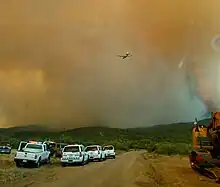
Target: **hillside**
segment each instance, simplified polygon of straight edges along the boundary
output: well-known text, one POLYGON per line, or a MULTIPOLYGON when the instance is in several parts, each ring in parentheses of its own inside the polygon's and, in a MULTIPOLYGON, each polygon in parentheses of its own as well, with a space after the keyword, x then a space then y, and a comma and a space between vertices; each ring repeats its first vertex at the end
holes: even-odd
MULTIPOLYGON (((161 125, 157 125, 150 127, 146 128, 133 128, 125 129, 102 127, 99 126, 95 127, 89 127, 77 128, 65 131, 52 131, 52 130, 43 128, 36 125, 21 127, 16 127, 4 129, 0 129, 1 137, 1 142, 7 142, 11 143, 15 148, 21 140, 31 140, 29 139, 42 140, 49 139, 62 142, 73 143, 82 143, 86 145, 91 144, 97 143, 102 144, 114 144, 118 149, 122 149, 126 150, 135 148, 146 148, 154 150, 156 145, 159 150, 158 146, 162 145, 169 149, 175 149, 172 147, 179 147, 183 146, 185 151, 189 149, 191 142, 191 130, 194 124, 190 123, 179 123, 175 124, 161 125)), ((209 120, 204 120, 199 122, 200 123, 206 125, 208 124, 209 120)))

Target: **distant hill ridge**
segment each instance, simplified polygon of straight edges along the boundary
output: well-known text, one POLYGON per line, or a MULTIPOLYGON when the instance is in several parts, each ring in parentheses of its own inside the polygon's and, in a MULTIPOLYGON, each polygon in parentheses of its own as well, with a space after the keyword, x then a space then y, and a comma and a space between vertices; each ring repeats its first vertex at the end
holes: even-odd
MULTIPOLYGON (((178 127, 178 125, 191 126, 193 126, 193 122, 190 122, 186 123, 181 123, 165 124, 155 125, 148 127, 144 127, 126 128, 114 128, 102 126, 83 127, 81 127, 65 130, 65 131, 66 132, 77 131, 81 131, 83 130, 88 131, 92 130, 111 129, 115 129, 113 130, 119 129, 123 130, 130 129, 130 130, 135 129, 148 129, 161 128, 178 127)), ((55 130, 49 127, 41 125, 35 124, 31 125, 20 126, 7 128, 0 128, 0 133, 7 132, 15 132, 13 133, 20 132, 28 132, 32 131, 37 132, 55 132, 60 131, 58 132, 63 132, 64 130, 55 130)), ((209 123, 210 119, 206 119, 204 120, 200 120, 198 123, 206 125, 210 124, 209 123)))
MULTIPOLYGON (((30 125, 22 126, 7 128, 0 128, 0 142, 10 142, 16 148, 21 140, 41 140, 50 139, 57 142, 63 141, 68 142, 82 143, 88 145, 96 143, 103 144, 110 143, 114 145, 119 149, 125 149, 139 145, 145 148, 148 143, 153 141, 152 145, 155 145, 155 143, 161 142, 184 143, 188 146, 192 142, 191 137, 193 122, 188 123, 178 123, 172 124, 156 125, 149 127, 129 128, 125 129, 119 128, 111 128, 102 126, 84 127, 77 128, 65 130, 60 128, 60 131, 49 128, 42 125, 30 125)), ((198 122, 201 124, 206 125, 211 121, 207 119, 198 122)))

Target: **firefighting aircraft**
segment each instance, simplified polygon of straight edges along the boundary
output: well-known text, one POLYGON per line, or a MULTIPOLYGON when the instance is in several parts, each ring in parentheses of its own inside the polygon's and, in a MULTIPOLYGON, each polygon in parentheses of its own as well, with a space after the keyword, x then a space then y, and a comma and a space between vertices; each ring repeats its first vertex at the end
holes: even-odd
POLYGON ((124 55, 116 55, 119 57, 123 59, 128 58, 126 57, 131 57, 132 55, 128 52, 124 55))

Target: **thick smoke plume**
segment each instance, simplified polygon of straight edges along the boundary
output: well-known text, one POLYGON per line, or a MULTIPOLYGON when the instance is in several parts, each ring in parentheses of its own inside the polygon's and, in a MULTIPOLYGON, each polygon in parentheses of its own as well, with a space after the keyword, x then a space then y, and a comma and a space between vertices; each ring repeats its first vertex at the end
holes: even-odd
POLYGON ((199 116, 204 109, 203 103, 194 96, 199 93, 204 100, 210 100, 217 84, 216 74, 213 73, 219 60, 219 54, 213 51, 210 44, 212 38, 220 32, 219 18, 220 6, 219 0, 177 0, 113 0, 109 1, 99 0, 36 0, 2 0, 0 10, 0 127, 5 127, 29 124, 39 124, 70 128, 81 126, 103 125, 115 127, 127 127, 146 126, 159 123, 167 123, 179 121, 190 121, 199 116), (128 52, 132 52, 133 56, 129 59, 121 60, 116 55, 128 52), (196 88, 187 77, 188 74, 195 77, 197 84, 196 88), (181 59, 184 59, 183 66, 178 68, 181 59))

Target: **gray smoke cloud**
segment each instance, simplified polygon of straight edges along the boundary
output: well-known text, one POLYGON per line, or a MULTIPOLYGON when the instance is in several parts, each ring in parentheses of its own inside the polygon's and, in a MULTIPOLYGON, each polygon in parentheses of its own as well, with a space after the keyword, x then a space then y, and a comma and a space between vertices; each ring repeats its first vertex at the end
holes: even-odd
POLYGON ((196 97, 191 97, 193 88, 206 100, 210 100, 217 84, 213 84, 217 79, 216 74, 213 73, 218 62, 219 54, 213 51, 210 44, 212 37, 220 32, 219 20, 220 2, 216 0, 205 1, 197 0, 192 1, 186 0, 175 1, 171 0, 138 0, 134 1, 128 0, 114 0, 110 1, 96 0, 77 0, 73 1, 67 0, 37 0, 23 0, 17 1, 7 0, 1 1, 0 12, 0 127, 16 126, 26 124, 41 124, 50 126, 70 128, 100 124, 113 127, 128 127, 147 126, 160 123, 168 123, 180 121, 190 121, 199 116, 206 106, 196 97), (189 71, 197 80, 197 87, 190 86, 190 81, 185 77, 189 71), (132 52, 133 56, 129 59, 121 60, 116 55, 128 52, 132 52), (187 56, 184 63, 184 68, 177 68, 183 56, 187 56))

